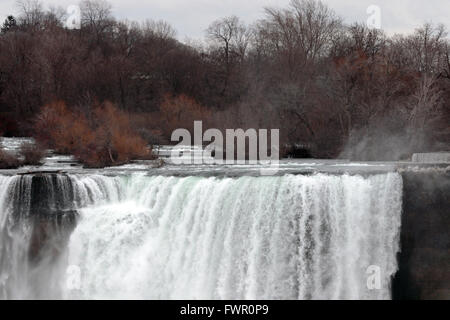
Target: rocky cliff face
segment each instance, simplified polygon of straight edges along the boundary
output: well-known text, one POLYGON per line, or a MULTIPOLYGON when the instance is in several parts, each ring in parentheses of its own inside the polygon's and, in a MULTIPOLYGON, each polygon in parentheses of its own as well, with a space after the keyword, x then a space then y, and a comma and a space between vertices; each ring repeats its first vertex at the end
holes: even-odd
POLYGON ((403 184, 404 188, 401 236, 401 252, 399 256, 399 270, 393 282, 393 299, 450 299, 450 172, 435 172, 431 171, 421 172, 403 172, 403 184))
POLYGON ((29 204, 29 216, 27 217, 31 223, 31 235, 29 251, 29 257, 31 261, 37 262, 45 255, 51 252, 50 256, 57 256, 65 247, 71 232, 75 226, 77 214, 73 207, 74 197, 73 186, 68 177, 64 175, 48 174, 39 174, 33 176, 31 182, 31 190, 29 204))

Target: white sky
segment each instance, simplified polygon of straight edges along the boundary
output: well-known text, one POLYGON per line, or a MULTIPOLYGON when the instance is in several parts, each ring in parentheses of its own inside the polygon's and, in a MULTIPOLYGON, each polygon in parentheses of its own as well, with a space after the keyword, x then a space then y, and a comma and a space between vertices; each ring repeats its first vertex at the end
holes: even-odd
MULTIPOLYGON (((113 12, 116 18, 142 21, 148 18, 155 20, 164 20, 168 22, 176 29, 178 38, 183 41, 187 38, 198 39, 203 37, 204 31, 211 22, 218 18, 230 15, 236 15, 249 24, 263 16, 263 8, 267 6, 284 7, 288 6, 289 0, 109 0, 113 7, 113 12)), ((410 33, 425 22, 444 23, 450 31, 450 0, 322 0, 347 22, 365 22, 369 16, 366 11, 370 5, 378 5, 381 10, 381 26, 388 34, 401 33, 410 33)), ((13 14, 17 12, 16 0, 0 0, 0 20, 4 20, 8 14, 13 14)), ((43 0, 44 7, 55 6, 66 8, 70 5, 77 4, 79 0, 43 0)))

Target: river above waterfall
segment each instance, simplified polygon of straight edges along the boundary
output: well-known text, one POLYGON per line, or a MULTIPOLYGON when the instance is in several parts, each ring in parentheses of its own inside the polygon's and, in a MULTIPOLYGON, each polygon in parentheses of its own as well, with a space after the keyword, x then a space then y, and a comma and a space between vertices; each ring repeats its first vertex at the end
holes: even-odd
MULTIPOLYGON (((135 172, 145 172, 149 175, 180 176, 198 175, 203 176, 242 176, 247 175, 254 176, 267 175, 304 174, 319 172, 323 172, 339 174, 345 173, 352 174, 364 174, 390 172, 400 170, 420 170, 430 168, 444 170, 449 167, 450 163, 434 162, 425 162, 421 163, 409 161, 360 161, 354 162, 343 159, 281 159, 275 164, 270 165, 254 164, 186 164, 178 165, 173 163, 170 158, 171 152, 189 154, 194 161, 199 158, 198 154, 202 152, 199 147, 189 147, 159 146, 155 148, 155 153, 164 162, 146 161, 134 161, 128 164, 100 169, 85 169, 71 155, 60 155, 49 151, 48 155, 43 160, 43 166, 27 166, 12 170, 0 170, 1 174, 7 175, 24 174, 36 172, 52 172, 82 174, 103 174, 107 175, 124 174, 135 172), (265 173, 261 174, 262 169, 267 169, 265 173)), ((21 144, 34 141, 29 138, 1 138, 2 144, 6 151, 17 152, 21 144)))

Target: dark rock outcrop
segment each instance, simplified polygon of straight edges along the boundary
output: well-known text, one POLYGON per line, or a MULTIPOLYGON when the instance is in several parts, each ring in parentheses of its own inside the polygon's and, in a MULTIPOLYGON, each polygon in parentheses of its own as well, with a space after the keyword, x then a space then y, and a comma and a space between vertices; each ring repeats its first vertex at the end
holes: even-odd
POLYGON ((450 299, 450 172, 435 172, 428 170, 421 172, 403 172, 403 179, 404 188, 403 197, 403 206, 401 236, 401 252, 399 256, 399 270, 392 282, 393 299, 450 299))
POLYGON ((29 246, 29 257, 30 261, 38 263, 43 256, 57 257, 63 250, 66 245, 72 231, 76 224, 77 211, 73 208, 74 198, 73 186, 70 180, 66 175, 48 174, 38 174, 32 176, 28 215, 27 220, 31 227, 31 236, 29 246))

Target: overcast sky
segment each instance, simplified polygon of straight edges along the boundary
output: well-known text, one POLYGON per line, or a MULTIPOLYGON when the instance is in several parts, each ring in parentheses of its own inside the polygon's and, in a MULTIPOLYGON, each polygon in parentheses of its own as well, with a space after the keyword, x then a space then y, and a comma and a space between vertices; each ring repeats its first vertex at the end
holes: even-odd
MULTIPOLYGON (((268 6, 279 7, 286 7, 290 0, 109 0, 113 7, 113 12, 116 18, 142 21, 148 18, 156 20, 164 20, 170 23, 177 31, 177 35, 180 40, 202 38, 209 23, 220 17, 231 15, 236 15, 242 18, 247 23, 253 22, 263 16, 263 8, 268 6)), ((450 0, 322 0, 327 4, 340 16, 347 22, 364 22, 368 20, 367 8, 372 5, 377 5, 381 10, 381 27, 390 34, 399 33, 409 33, 419 26, 426 22, 443 23, 450 29, 450 0)), ((4 20, 7 15, 17 11, 16 0, 0 0, 0 19, 4 20)), ((66 7, 73 4, 77 4, 79 0, 43 0, 44 7, 55 6, 66 7)))

